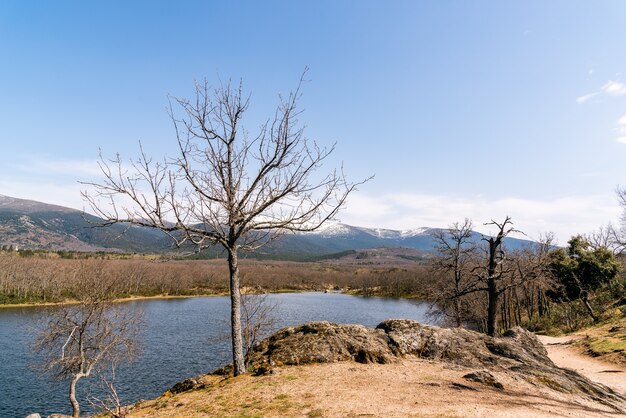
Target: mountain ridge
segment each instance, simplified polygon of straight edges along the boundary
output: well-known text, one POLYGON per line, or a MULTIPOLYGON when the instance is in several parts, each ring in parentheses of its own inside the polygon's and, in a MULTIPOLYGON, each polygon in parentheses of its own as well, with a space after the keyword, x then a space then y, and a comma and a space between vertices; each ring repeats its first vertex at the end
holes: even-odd
MULTIPOLYGON (((108 252, 170 253, 175 250, 169 237, 158 229, 117 224, 104 227, 98 227, 104 220, 79 210, 32 200, 15 198, 0 194, 0 245, 10 245, 25 249, 59 251, 64 250, 88 252, 103 251, 108 252)), ((424 252, 434 253, 436 242, 431 234, 444 228, 424 227, 400 230, 354 226, 332 221, 315 231, 306 233, 287 234, 251 255, 258 258, 291 259, 307 259, 341 253, 347 251, 380 248, 409 248, 424 252)), ((533 241, 507 237, 506 245, 512 249, 519 248, 533 241)), ((219 248, 210 248, 202 257, 213 257, 220 254, 219 248)), ((474 231, 471 239, 479 241, 484 235, 474 231)))

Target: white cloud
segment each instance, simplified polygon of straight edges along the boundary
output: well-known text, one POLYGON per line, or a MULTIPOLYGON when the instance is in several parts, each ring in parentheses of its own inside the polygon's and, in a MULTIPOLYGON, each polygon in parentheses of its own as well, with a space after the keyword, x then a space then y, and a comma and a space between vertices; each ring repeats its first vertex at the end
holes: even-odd
POLYGON ((483 224, 492 220, 502 220, 507 215, 512 217, 516 228, 524 232, 531 238, 538 238, 541 234, 549 231, 554 232, 561 243, 565 243, 574 234, 590 232, 607 223, 619 219, 620 209, 613 195, 573 196, 542 200, 511 197, 490 200, 482 196, 468 197, 457 197, 406 193, 371 196, 359 193, 350 198, 346 210, 339 216, 343 222, 354 225, 395 229, 406 229, 420 227, 445 227, 454 222, 462 220, 467 217, 473 219, 476 230, 486 233, 491 232, 483 224), (371 212, 366 209, 377 208, 371 212))
POLYGON ((614 81, 609 81, 603 86, 602 86, 601 90, 607 94, 613 96, 618 96, 625 95, 626 93, 626 85, 620 82, 614 81))
POLYGON ((621 136, 617 138, 616 141, 623 144, 626 144, 626 136, 621 136))
POLYGON ((582 104, 587 102, 591 99, 599 95, 604 94, 611 96, 619 96, 626 95, 626 85, 618 81, 610 80, 602 86, 599 91, 598 91, 581 96, 576 99, 577 104, 582 104))
POLYGON ((617 122, 618 125, 622 126, 626 125, 626 115, 625 115, 621 117, 620 117, 617 122))
POLYGON ((592 98, 600 94, 599 92, 594 92, 596 93, 592 93, 578 97, 576 100, 577 103, 582 104, 588 101, 592 98))

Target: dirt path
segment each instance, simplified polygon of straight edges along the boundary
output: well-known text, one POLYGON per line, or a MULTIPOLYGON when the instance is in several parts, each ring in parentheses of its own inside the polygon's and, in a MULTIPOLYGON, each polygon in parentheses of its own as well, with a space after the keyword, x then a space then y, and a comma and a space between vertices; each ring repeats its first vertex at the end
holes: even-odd
POLYGON ((580 373, 593 381, 609 386, 626 397, 626 368, 620 365, 608 363, 583 354, 580 351, 577 347, 571 345, 581 337, 571 336, 557 337, 537 336, 545 346, 551 359, 557 366, 572 369, 580 373))

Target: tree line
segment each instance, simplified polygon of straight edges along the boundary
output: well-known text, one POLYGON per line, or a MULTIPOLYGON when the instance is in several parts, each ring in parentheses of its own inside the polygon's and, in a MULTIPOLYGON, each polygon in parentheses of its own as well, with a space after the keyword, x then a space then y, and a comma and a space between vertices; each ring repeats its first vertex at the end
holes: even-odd
POLYGON ((480 242, 474 240, 471 220, 452 224, 448 229, 439 231, 434 234, 437 245, 437 256, 431 266, 432 272, 437 278, 429 294, 436 313, 444 317, 448 323, 458 327, 468 326, 493 336, 513 326, 522 325, 535 330, 544 330, 551 327, 573 330, 587 323, 600 320, 602 313, 621 306, 626 285, 624 278, 620 273, 621 257, 617 257, 620 247, 610 246, 596 233, 586 237, 579 235, 572 237, 565 248, 555 246, 551 235, 546 235, 537 242, 515 250, 507 249, 503 239, 509 234, 515 232, 511 218, 507 217, 501 222, 492 221, 488 224, 496 227, 496 234, 491 237, 484 236, 480 242))

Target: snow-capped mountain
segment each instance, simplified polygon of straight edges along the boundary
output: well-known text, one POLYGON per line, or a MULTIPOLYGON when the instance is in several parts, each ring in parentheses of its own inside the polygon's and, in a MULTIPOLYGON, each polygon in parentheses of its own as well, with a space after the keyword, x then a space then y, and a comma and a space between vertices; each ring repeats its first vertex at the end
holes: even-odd
MULTIPOLYGON (((97 218, 73 209, 28 200, 18 199, 0 195, 0 245, 10 245, 22 249, 70 250, 79 251, 116 251, 150 253, 172 252, 172 243, 170 238, 160 231, 141 227, 129 228, 123 225, 115 225, 105 228, 94 228, 93 225, 102 222, 97 218)), ((314 232, 285 235, 250 256, 280 259, 311 259, 347 251, 380 248, 406 248, 428 253, 434 252, 436 243, 431 234, 438 229, 423 227, 414 229, 398 230, 353 226, 335 222, 329 222, 314 232)), ((512 238, 506 238, 505 242, 509 248, 517 248, 529 242, 512 238)), ((221 248, 217 246, 206 251, 207 256, 222 256, 221 248)), ((475 233, 475 240, 479 241, 483 235, 475 233)))
POLYGON ((433 228, 426 227, 402 230, 398 230, 379 228, 371 228, 347 225, 336 221, 332 221, 325 224, 317 230, 309 234, 313 234, 325 237, 334 237, 345 236, 359 232, 359 231, 378 238, 385 239, 398 239, 409 238, 418 235, 430 234, 433 228))

